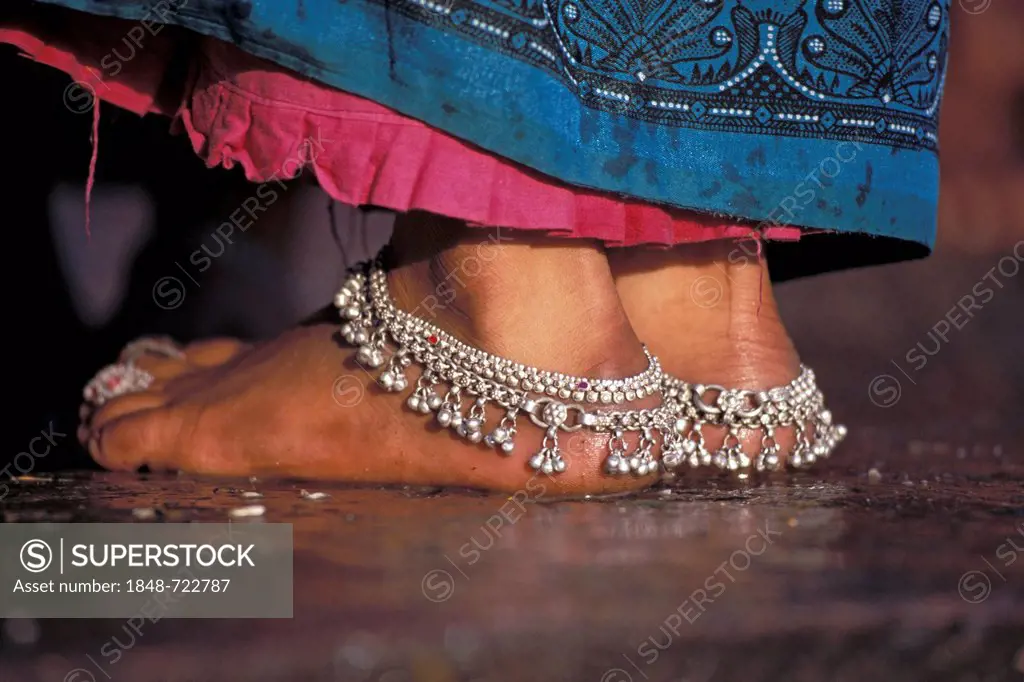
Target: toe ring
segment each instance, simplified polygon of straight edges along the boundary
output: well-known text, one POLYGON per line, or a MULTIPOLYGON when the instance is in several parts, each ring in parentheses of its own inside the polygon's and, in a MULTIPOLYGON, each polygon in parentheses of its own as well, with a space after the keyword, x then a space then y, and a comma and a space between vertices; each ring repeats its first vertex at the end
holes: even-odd
POLYGON ((172 359, 184 359, 185 355, 179 344, 166 337, 143 336, 127 344, 120 353, 119 361, 123 363, 132 363, 140 357, 149 354, 172 359))
POLYGON ((146 390, 152 383, 154 379, 153 375, 146 371, 137 367, 131 361, 115 363, 107 366, 100 370, 86 386, 83 391, 85 401, 98 408, 111 399, 125 394, 138 392, 146 390))

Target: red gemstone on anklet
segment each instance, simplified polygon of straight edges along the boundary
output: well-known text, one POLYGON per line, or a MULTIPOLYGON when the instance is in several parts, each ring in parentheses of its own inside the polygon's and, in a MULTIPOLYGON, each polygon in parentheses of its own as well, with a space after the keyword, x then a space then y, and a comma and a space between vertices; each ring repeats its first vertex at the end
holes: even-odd
POLYGON ((433 345, 438 343, 438 337, 435 335, 430 335, 427 339, 429 343, 433 345))

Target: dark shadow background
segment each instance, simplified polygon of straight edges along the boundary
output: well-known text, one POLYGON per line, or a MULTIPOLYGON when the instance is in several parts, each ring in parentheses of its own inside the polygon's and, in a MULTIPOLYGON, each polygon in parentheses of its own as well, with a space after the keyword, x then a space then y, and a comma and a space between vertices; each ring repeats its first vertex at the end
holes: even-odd
MULTIPOLYGON (((9 415, 0 462, 8 461, 48 424, 70 437, 40 463, 46 469, 87 463, 72 442, 82 388, 97 368, 111 361, 125 341, 146 333, 165 333, 181 339, 191 338, 201 297, 189 297, 178 309, 164 310, 153 304, 153 281, 167 270, 173 260, 189 253, 189 244, 204 236, 205 221, 224 207, 236 203, 251 190, 241 173, 206 168, 183 138, 169 135, 167 120, 156 117, 141 118, 107 105, 100 119, 97 183, 143 184, 156 205, 156 233, 134 263, 122 308, 103 329, 91 330, 78 319, 58 263, 49 222, 48 197, 59 182, 84 183, 89 164, 92 116, 70 113, 61 98, 69 79, 63 73, 20 57, 8 47, 0 50, 0 65, 9 99, 0 110, 0 129, 10 132, 4 141, 7 170, 3 194, 8 216, 7 266, 1 269, 7 298, 6 328, 14 343, 5 344, 12 371, 6 410, 9 415)), ((225 325, 222 334, 240 333, 244 330, 225 325)))

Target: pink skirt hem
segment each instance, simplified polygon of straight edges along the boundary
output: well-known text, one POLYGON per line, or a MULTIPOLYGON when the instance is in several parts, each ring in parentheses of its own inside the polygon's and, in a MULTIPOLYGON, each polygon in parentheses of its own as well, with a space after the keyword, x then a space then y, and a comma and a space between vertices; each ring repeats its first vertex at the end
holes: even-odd
POLYGON ((66 105, 91 95, 139 114, 158 113, 174 116, 207 166, 241 166, 250 182, 289 180, 310 168, 328 195, 347 204, 377 206, 398 211, 420 210, 459 219, 473 225, 544 231, 555 236, 599 240, 610 246, 671 245, 727 238, 798 240, 802 231, 796 227, 743 225, 735 219, 664 207, 568 185, 489 153, 368 100, 321 85, 213 39, 203 39, 190 65, 191 75, 183 91, 166 92, 165 77, 174 46, 173 29, 161 30, 134 59, 123 61, 115 76, 101 66, 112 42, 103 38, 125 34, 118 20, 77 15, 75 37, 63 40, 34 26, 0 26, 0 42, 13 43, 32 58, 67 72, 76 81, 65 92, 66 105))

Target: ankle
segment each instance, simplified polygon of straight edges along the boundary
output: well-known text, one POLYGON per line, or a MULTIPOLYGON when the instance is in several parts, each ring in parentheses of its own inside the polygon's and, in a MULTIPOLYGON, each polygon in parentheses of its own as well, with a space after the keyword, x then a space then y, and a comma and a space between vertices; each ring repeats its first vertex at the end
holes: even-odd
POLYGON ((487 351, 548 370, 599 376, 620 376, 642 371, 647 363, 618 296, 606 256, 597 243, 558 241, 517 232, 472 228, 458 222, 425 214, 410 214, 398 219, 392 243, 395 263, 388 277, 396 305, 487 351))
POLYGON ((780 382, 784 383, 795 377, 799 367, 799 358, 780 317, 774 297, 766 263, 756 239, 721 240, 666 249, 615 250, 608 255, 619 295, 637 334, 666 364, 666 369, 688 380, 710 383, 734 381, 759 390, 780 382))

